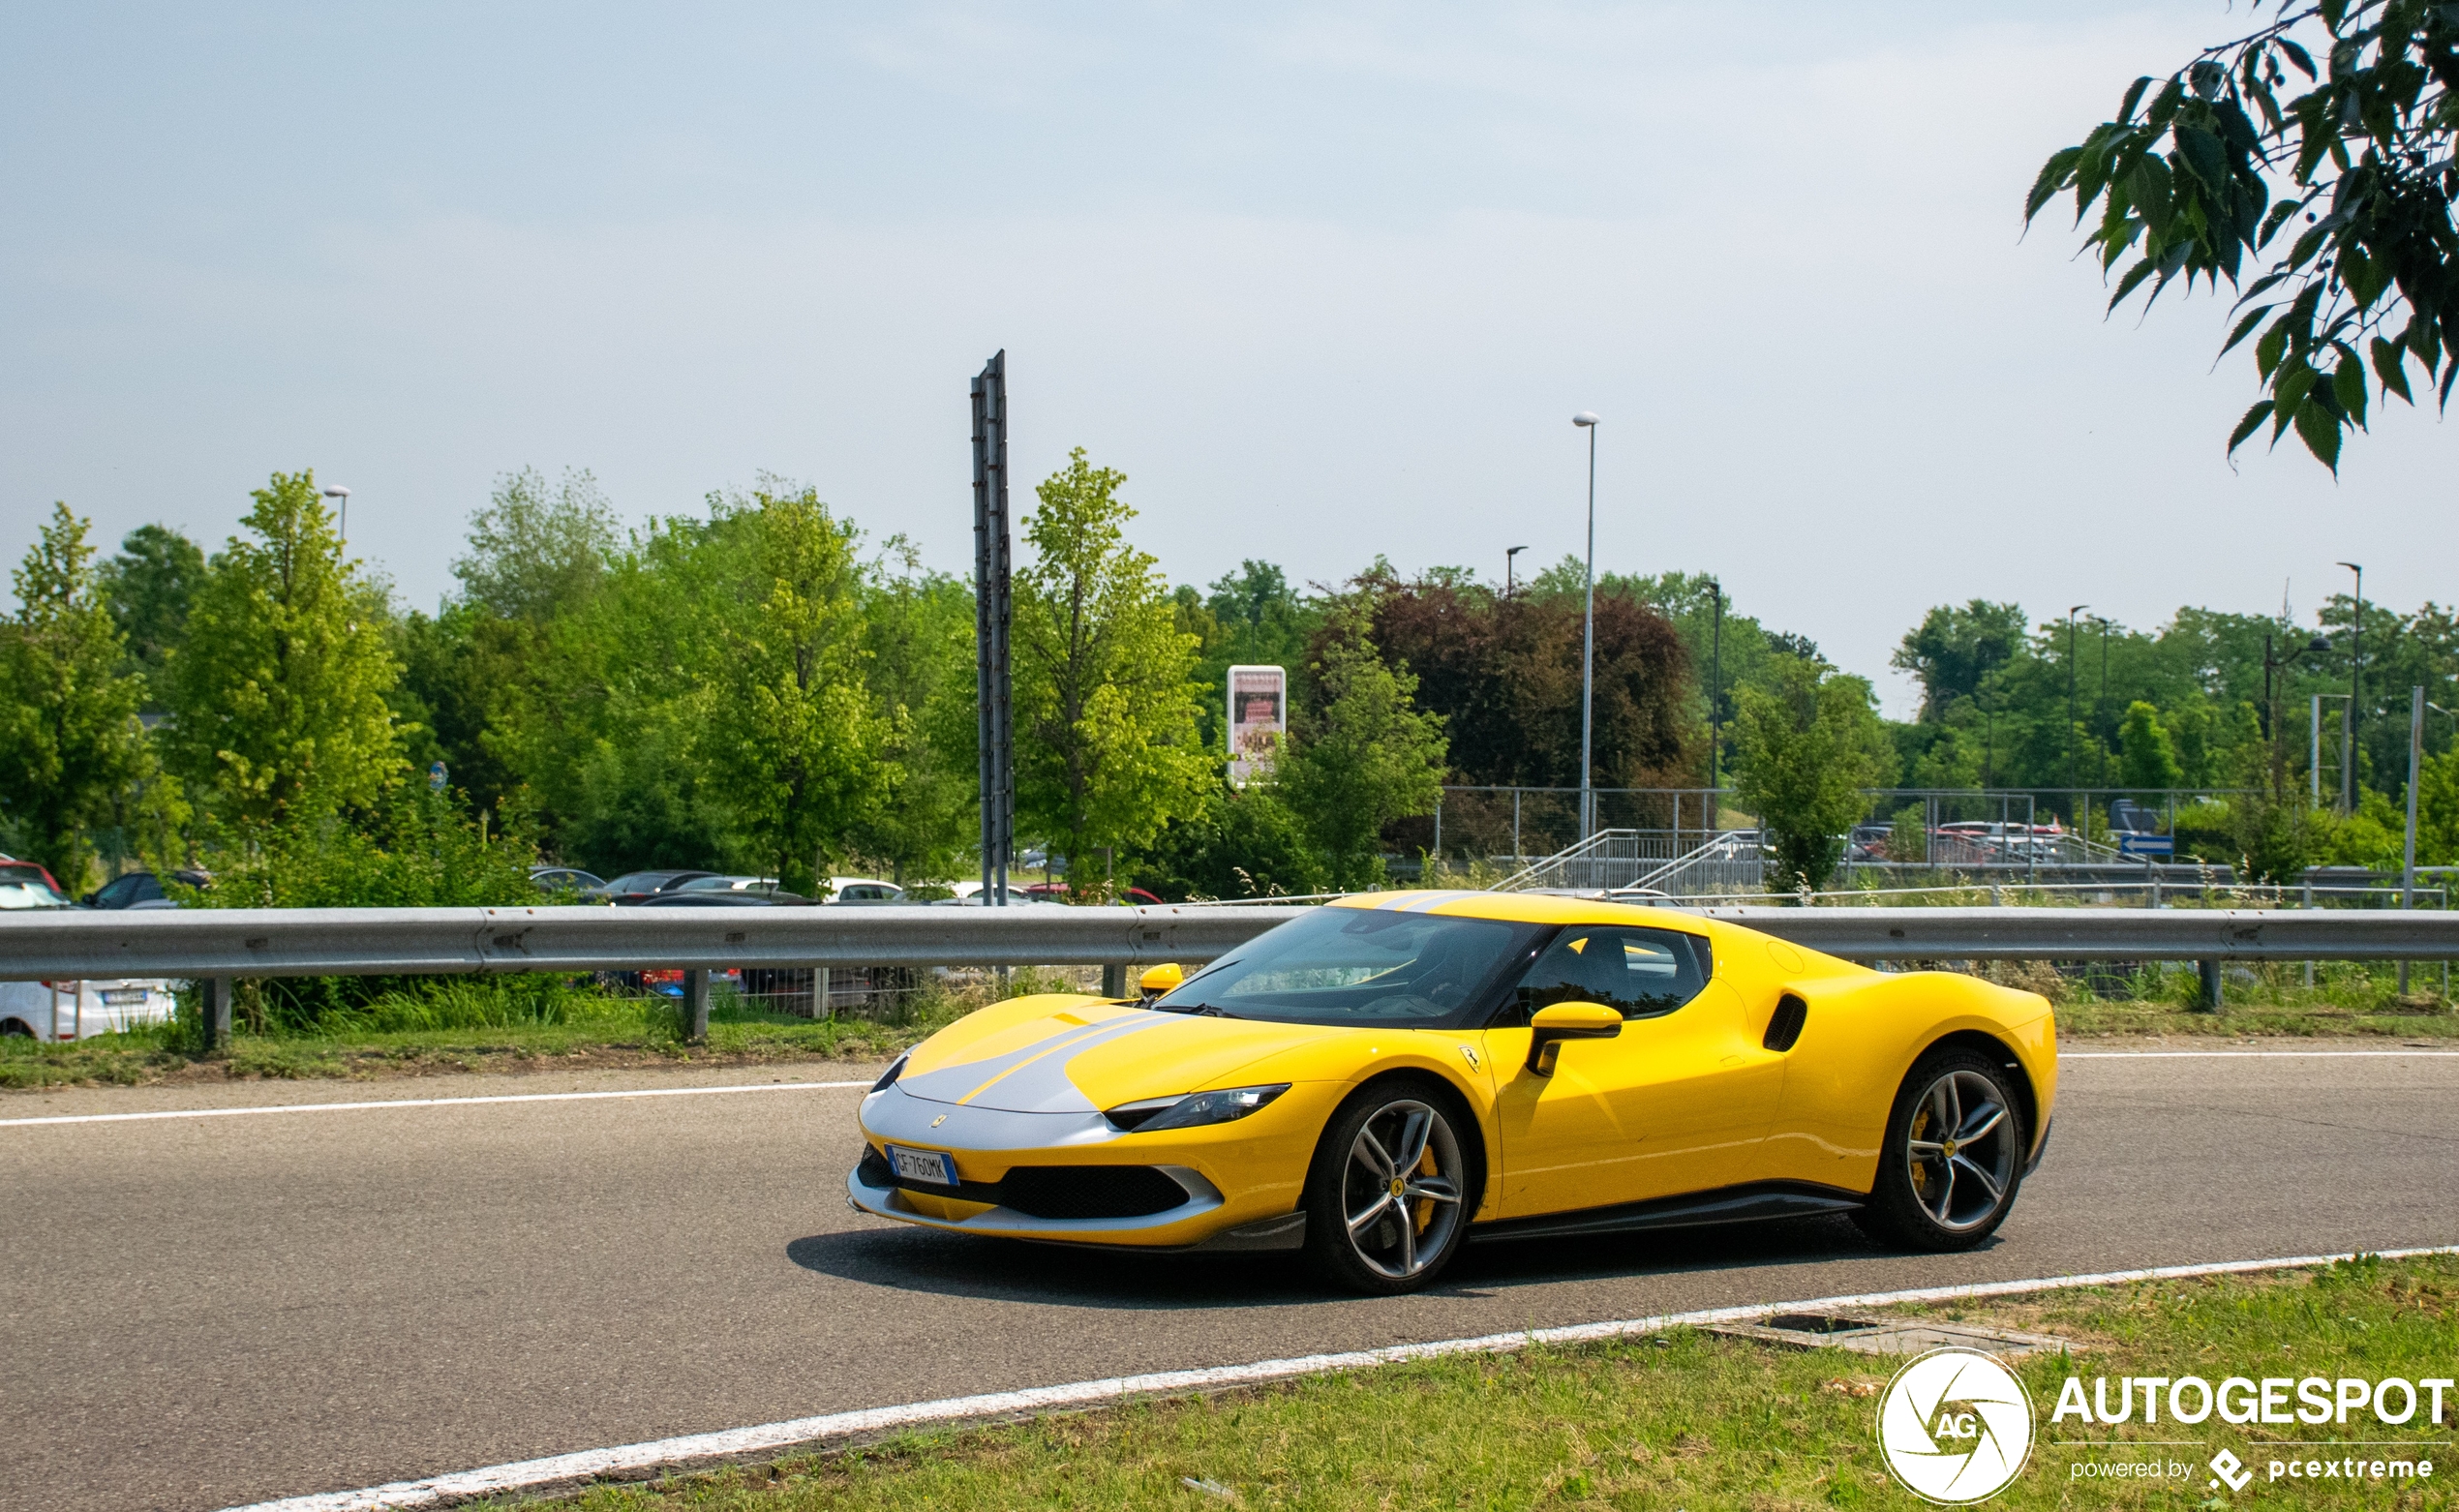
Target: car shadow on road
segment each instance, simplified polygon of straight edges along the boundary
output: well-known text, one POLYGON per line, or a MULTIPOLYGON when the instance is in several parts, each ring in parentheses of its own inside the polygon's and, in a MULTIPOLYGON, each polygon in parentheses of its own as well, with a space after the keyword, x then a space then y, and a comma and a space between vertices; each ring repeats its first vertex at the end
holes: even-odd
MULTIPOLYGON (((901 1229, 854 1229, 795 1239, 786 1246, 786 1258, 805 1270, 858 1284, 953 1296, 1110 1309, 1171 1310, 1271 1307, 1356 1299, 1319 1281, 1296 1255, 1141 1255, 901 1229)), ((1883 1253, 1845 1219, 1822 1218, 1565 1239, 1471 1245, 1425 1296, 1491 1297, 1524 1286, 1878 1258, 1883 1253)))

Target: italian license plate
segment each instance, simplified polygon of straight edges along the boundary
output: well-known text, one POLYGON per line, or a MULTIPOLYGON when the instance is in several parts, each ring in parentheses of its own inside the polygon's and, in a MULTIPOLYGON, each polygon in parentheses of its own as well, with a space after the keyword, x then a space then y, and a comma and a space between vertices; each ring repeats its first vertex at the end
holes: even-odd
POLYGON ((145 1003, 149 995, 144 988, 131 989, 106 989, 101 994, 101 1001, 107 1006, 137 1006, 145 1003))
POLYGON ((953 1187, 958 1183, 952 1157, 940 1152, 921 1151, 889 1146, 888 1153, 896 1175, 901 1178, 953 1187))

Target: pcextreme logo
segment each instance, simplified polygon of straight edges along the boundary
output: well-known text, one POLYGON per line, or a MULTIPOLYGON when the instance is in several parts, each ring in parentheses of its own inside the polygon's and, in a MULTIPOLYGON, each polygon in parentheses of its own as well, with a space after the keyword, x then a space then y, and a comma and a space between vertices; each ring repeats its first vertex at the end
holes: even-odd
POLYGON ((2021 1383, 1994 1357, 1976 1350, 1948 1346, 1920 1355, 1897 1373, 1880 1399, 1876 1433, 1884 1460, 1899 1483, 1920 1497, 1937 1504, 1959 1505, 1983 1501, 2002 1490, 2022 1470, 2032 1446, 2034 1413, 2021 1383))

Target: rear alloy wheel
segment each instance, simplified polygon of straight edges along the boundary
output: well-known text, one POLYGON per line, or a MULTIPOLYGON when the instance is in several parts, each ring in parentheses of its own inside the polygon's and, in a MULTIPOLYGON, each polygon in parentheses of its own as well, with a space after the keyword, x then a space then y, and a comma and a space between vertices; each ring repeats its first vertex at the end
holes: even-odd
POLYGON ((1940 1252, 1969 1249, 2000 1225, 2017 1195, 2026 1145, 2023 1120, 2004 1068, 1971 1051, 1949 1050, 1924 1058, 1906 1079, 1892 1111, 1871 1203, 1855 1216, 1875 1239, 1908 1248, 1940 1252))
POLYGON ((1465 1233, 1471 1193, 1455 1112, 1446 1100, 1405 1085, 1389 1085, 1356 1096, 1336 1114, 1319 1147, 1307 1186, 1308 1250, 1318 1271, 1350 1289, 1387 1295, 1412 1291, 1430 1284, 1455 1254, 1465 1233))

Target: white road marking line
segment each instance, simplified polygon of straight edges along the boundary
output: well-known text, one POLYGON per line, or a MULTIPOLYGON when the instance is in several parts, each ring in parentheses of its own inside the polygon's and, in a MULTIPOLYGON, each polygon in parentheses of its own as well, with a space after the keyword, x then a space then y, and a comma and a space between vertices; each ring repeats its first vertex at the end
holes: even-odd
POLYGON ((2368 1050, 2265 1050, 2119 1051, 2060 1051, 2060 1060, 2102 1059, 2138 1060, 2178 1058, 2247 1059, 2258 1058, 2459 1058, 2459 1050, 2395 1049, 2368 1050))
POLYGON ((0 1120, 0 1128, 55 1125, 283 1114, 309 1112, 535 1103, 784 1091, 869 1088, 870 1080, 779 1083, 699 1087, 394 1100, 76 1115, 57 1115, 0 1120))
MULTIPOLYGON (((378 1512, 612 1476, 884 1431, 1091 1406, 1138 1396, 1185 1393, 1460 1354, 1506 1352, 1533 1345, 1587 1343, 1817 1308, 1867 1307, 2022 1294, 2047 1290, 2315 1266, 2355 1257, 2345 1254, 2187 1265, 1884 1292, 1727 1308, 1204 1369, 1174 1371, 849 1411, 537 1459, 352 1491, 310 1495, 230 1508, 224 1512, 378 1512)), ((2459 1245, 2369 1252, 2386 1259, 2459 1253, 2459 1245)))
MULTIPOLYGON (((76 1115, 60 1115, 0 1119, 0 1128, 278 1114, 380 1108, 421 1107, 725 1094, 753 1092, 867 1088, 872 1082, 860 1080, 806 1083, 790 1083, 425 1099, 377 1100, 358 1102, 76 1115)), ((2459 1050, 2398 1050, 2060 1051, 2059 1060, 2199 1058, 2231 1059, 2274 1058, 2459 1058, 2459 1050)))

